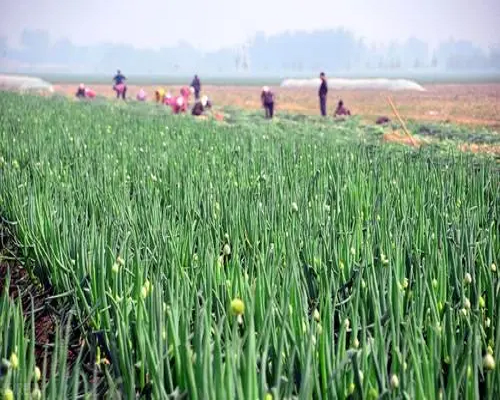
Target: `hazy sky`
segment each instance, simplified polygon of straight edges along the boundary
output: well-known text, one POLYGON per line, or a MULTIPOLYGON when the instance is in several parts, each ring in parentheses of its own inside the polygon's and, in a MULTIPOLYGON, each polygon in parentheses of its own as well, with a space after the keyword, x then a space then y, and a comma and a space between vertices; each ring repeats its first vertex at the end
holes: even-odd
POLYGON ((92 44, 103 41, 128 43, 138 47, 156 48, 175 44, 182 39, 202 49, 213 49, 241 42, 257 31, 263 31, 269 34, 298 29, 305 30, 344 27, 370 42, 388 42, 392 40, 403 40, 412 35, 428 41, 433 47, 437 42, 451 38, 472 40, 483 47, 500 42, 500 0, 283 0, 59 0, 0 0, 0 36, 7 36, 10 44, 19 44, 19 36, 24 28, 38 28, 48 30, 53 40, 65 37, 78 44, 92 44))

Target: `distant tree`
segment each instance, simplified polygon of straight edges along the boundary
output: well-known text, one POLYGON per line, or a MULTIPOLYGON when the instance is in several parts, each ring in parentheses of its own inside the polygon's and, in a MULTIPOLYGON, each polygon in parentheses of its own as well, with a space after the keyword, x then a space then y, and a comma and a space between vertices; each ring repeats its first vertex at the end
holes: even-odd
POLYGON ((496 44, 490 48, 489 63, 491 67, 496 69, 500 69, 500 44, 496 44))
POLYGON ((474 69, 483 68, 488 66, 488 58, 483 50, 472 43, 473 42, 462 40, 458 41, 450 40, 443 43, 437 49, 436 54, 438 58, 445 61, 445 65, 447 69, 474 69))
POLYGON ((434 54, 431 61, 431 67, 433 68, 437 68, 438 64, 438 60, 435 54, 434 54))

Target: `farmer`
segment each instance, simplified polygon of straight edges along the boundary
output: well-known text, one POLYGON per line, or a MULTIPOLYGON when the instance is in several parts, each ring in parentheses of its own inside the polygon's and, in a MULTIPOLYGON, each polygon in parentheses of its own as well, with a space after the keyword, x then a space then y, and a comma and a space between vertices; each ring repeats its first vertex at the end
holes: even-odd
POLYGON ((262 104, 265 110, 266 119, 267 118, 271 119, 273 118, 274 110, 274 95, 266 85, 262 89, 261 98, 262 104))
POLYGON ((162 101, 164 105, 170 105, 171 103, 172 96, 170 92, 166 92, 168 93, 163 94, 163 101, 162 101))
POLYGON ((78 88, 76 93, 76 97, 80 99, 87 98, 95 98, 96 95, 94 91, 91 89, 87 87, 82 83, 81 83, 78 88))
POLYGON ((201 83, 198 76, 196 75, 195 75, 191 84, 191 86, 194 90, 195 100, 198 100, 200 95, 201 87, 201 83))
POLYGON ((126 77, 122 75, 120 70, 117 70, 117 73, 113 79, 115 83, 113 87, 113 90, 115 90, 118 98, 122 97, 123 101, 124 99, 125 101, 127 88, 125 83, 126 77))
POLYGON ((351 115, 350 110, 346 109, 342 100, 340 100, 336 109, 335 114, 336 118, 338 116, 349 116, 351 115))
POLYGON ((78 88, 76 93, 76 97, 79 98, 85 98, 86 96, 86 92, 85 85, 82 83, 81 83, 78 88))
POLYGON ((157 88, 155 92, 155 99, 157 103, 163 103, 164 101, 165 94, 165 90, 162 88, 157 88))
POLYGON ((190 91, 188 88, 184 87, 180 89, 180 96, 175 97, 171 98, 169 102, 171 107, 174 114, 178 114, 186 112, 187 110, 190 91))
POLYGON ((212 105, 211 101, 209 100, 207 96, 203 96, 200 100, 196 101, 196 102, 192 110, 192 115, 195 116, 199 116, 203 115, 203 114, 206 109, 211 109, 212 105))
POLYGON ((319 95, 321 116, 326 116, 327 114, 327 97, 328 89, 326 77, 324 72, 321 72, 320 75, 321 83, 318 94, 319 95))
POLYGON ((146 93, 143 88, 141 88, 136 97, 137 100, 142 102, 146 101, 146 97, 147 97, 146 93))
POLYGON ((382 116, 378 118, 377 117, 376 124, 380 125, 384 125, 389 123, 391 122, 389 118, 386 116, 382 116))

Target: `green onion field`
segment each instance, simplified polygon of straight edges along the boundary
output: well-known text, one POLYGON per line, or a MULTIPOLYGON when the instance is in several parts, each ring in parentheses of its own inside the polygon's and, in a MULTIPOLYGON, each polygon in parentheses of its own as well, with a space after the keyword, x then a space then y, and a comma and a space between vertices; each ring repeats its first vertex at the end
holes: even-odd
POLYGON ((340 123, 316 118, 264 120, 261 115, 234 115, 230 122, 196 121, 190 116, 173 116, 155 106, 109 102, 81 103, 61 99, 0 93, 0 272, 0 393, 3 399, 260 399, 500 399, 500 164, 493 157, 463 153, 448 145, 427 145, 418 149, 380 142, 380 128, 361 125, 356 119, 340 123))

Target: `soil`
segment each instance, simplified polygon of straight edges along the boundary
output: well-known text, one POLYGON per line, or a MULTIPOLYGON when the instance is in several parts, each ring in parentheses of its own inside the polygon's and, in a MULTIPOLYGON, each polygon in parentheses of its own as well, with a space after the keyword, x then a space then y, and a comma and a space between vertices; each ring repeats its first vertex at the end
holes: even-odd
MULTIPOLYGON (((500 129, 500 84, 435 84, 425 86, 426 92, 400 91, 396 92, 367 90, 330 90, 328 103, 329 115, 333 114, 337 102, 340 98, 354 115, 360 115, 364 121, 373 123, 380 115, 394 119, 386 97, 390 96, 404 119, 426 122, 449 122, 470 126, 485 126, 495 129, 500 129)), ((261 110, 260 88, 253 86, 203 86, 203 92, 210 97, 217 108, 234 107, 246 110, 261 110)), ((309 115, 319 115, 317 92, 314 88, 270 88, 275 91, 277 112, 284 111, 290 113, 309 115)), ((54 84, 55 93, 73 96, 76 91, 76 84, 54 84)), ((100 96, 115 98, 111 85, 90 85, 90 87, 100 96)), ((128 97, 133 99, 141 87, 131 84, 128 88, 128 97)), ((159 86, 144 86, 150 100, 154 102, 154 92, 159 86)), ((179 92, 180 87, 164 84, 164 88, 175 94, 179 92)))
MULTIPOLYGON (((60 330, 61 320, 61 316, 55 311, 58 309, 56 303, 46 300, 52 294, 50 290, 45 290, 30 277, 27 271, 15 257, 14 247, 9 237, 0 225, 0 294, 4 294, 4 290, 8 290, 9 295, 12 300, 20 299, 25 318, 25 328, 31 324, 31 313, 34 312, 35 358, 36 365, 42 368, 46 357, 47 366, 50 366, 55 338, 56 330, 60 330), (6 286, 6 278, 8 273, 10 273, 10 280, 8 289, 6 286)), ((67 362, 70 367, 78 357, 79 346, 70 346, 67 355, 67 362)), ((78 338, 72 338, 79 342, 78 338)))

